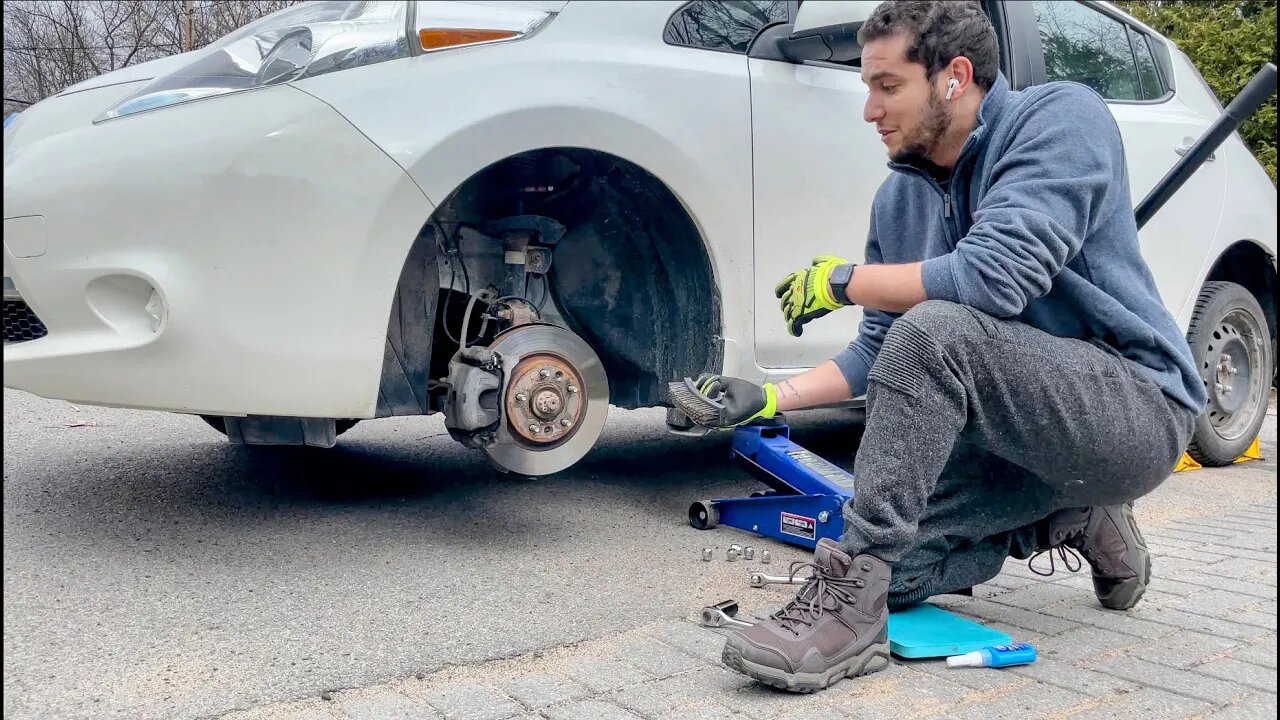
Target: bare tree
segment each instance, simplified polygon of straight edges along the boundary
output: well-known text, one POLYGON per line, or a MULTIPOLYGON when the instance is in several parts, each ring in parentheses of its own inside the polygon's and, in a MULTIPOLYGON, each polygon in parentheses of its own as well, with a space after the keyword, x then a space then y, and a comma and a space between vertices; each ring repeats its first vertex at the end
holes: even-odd
POLYGON ((3 78, 4 112, 6 116, 78 82, 124 67, 183 52, 188 43, 195 50, 254 20, 298 2, 294 0, 207 0, 189 3, 172 0, 3 0, 3 78), (188 6, 191 33, 189 39, 184 28, 188 6))

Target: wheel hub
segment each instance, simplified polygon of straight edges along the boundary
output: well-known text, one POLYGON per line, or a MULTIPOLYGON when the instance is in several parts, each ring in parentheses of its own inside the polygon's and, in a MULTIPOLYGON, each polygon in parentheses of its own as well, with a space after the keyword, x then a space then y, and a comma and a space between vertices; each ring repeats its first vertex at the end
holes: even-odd
POLYGON ((1219 331, 1226 339, 1215 348, 1217 355, 1213 362, 1215 370, 1213 383, 1209 389, 1210 401, 1223 413, 1231 414, 1240 410, 1249 401, 1251 386, 1250 360, 1247 347, 1238 334, 1230 331, 1235 328, 1225 329, 1219 331))
POLYGON ((554 355, 542 353, 526 357, 517 366, 508 384, 506 407, 512 430, 525 441, 540 445, 553 444, 572 432, 581 420, 585 406, 579 389, 583 381, 569 364, 554 355))

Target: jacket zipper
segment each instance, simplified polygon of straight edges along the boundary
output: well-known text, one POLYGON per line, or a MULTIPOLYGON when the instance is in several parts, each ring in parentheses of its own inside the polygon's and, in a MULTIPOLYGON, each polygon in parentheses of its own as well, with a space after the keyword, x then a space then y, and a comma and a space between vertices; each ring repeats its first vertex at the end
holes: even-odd
MULTIPOLYGON (((944 191, 939 183, 927 173, 920 169, 909 165, 890 165, 908 173, 917 175, 925 180, 933 190, 943 198, 943 210, 944 226, 950 250, 954 250, 960 241, 959 231, 952 216, 952 197, 948 191, 944 191)), ((954 184, 955 178, 953 173, 952 183, 954 184)))

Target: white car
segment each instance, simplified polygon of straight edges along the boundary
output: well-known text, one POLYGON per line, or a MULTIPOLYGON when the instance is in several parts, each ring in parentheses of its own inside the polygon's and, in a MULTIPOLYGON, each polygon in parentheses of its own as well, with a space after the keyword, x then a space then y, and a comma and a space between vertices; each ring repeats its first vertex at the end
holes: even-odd
MULTIPOLYGON (((201 50, 123 69, 69 88, 23 112, 4 132, 4 384, 43 396, 83 403, 199 414, 239 443, 333 445, 336 435, 360 419, 443 412, 452 435, 507 470, 533 475, 555 472, 578 461, 596 441, 610 407, 667 406, 667 382, 711 370, 761 381, 782 379, 830 358, 855 335, 860 314, 851 308, 788 336, 772 290, 781 275, 829 252, 860 261, 873 194, 888 172, 883 145, 861 115, 867 92, 856 61, 831 61, 818 41, 797 61, 779 52, 788 39, 819 27, 849 32, 875 3, 780 1, 317 2, 284 9, 201 50)), ((1276 334, 1276 189, 1237 136, 1231 136, 1141 232, 1142 247, 1168 308, 1188 332, 1212 398, 1191 447, 1202 462, 1227 463, 1250 443, 1265 415, 1276 334)), ((1222 110, 1185 55, 1154 31, 1103 2, 985 2, 1000 37, 1004 73, 1015 89, 1062 78, 1092 85, 1107 98, 1123 133, 1136 204, 1222 110)))

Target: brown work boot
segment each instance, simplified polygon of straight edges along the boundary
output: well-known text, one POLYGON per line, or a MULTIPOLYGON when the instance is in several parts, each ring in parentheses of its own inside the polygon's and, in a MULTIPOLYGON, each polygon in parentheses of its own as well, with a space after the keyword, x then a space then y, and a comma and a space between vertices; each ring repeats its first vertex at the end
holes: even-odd
POLYGON ((790 691, 809 692, 819 690, 844 677, 853 677, 881 670, 890 664, 887 597, 891 570, 885 562, 866 554, 851 558, 829 539, 821 539, 817 545, 813 563, 792 563, 791 576, 806 567, 814 569, 811 579, 801 588, 796 598, 773 615, 751 627, 738 630, 728 637, 721 659, 728 666, 765 684, 790 691))
MULTIPOLYGON (((1151 559, 1145 542, 1136 524, 1131 504, 1066 509, 1055 513, 1047 519, 1048 538, 1037 555, 1056 550, 1071 571, 1079 569, 1079 564, 1072 568, 1064 548, 1079 550, 1091 566, 1095 594, 1102 605, 1108 609, 1125 610, 1134 608, 1144 594, 1151 577, 1151 559)), ((1031 567, 1039 575, 1052 575, 1054 556, 1050 553, 1050 569, 1047 574, 1031 567)))

